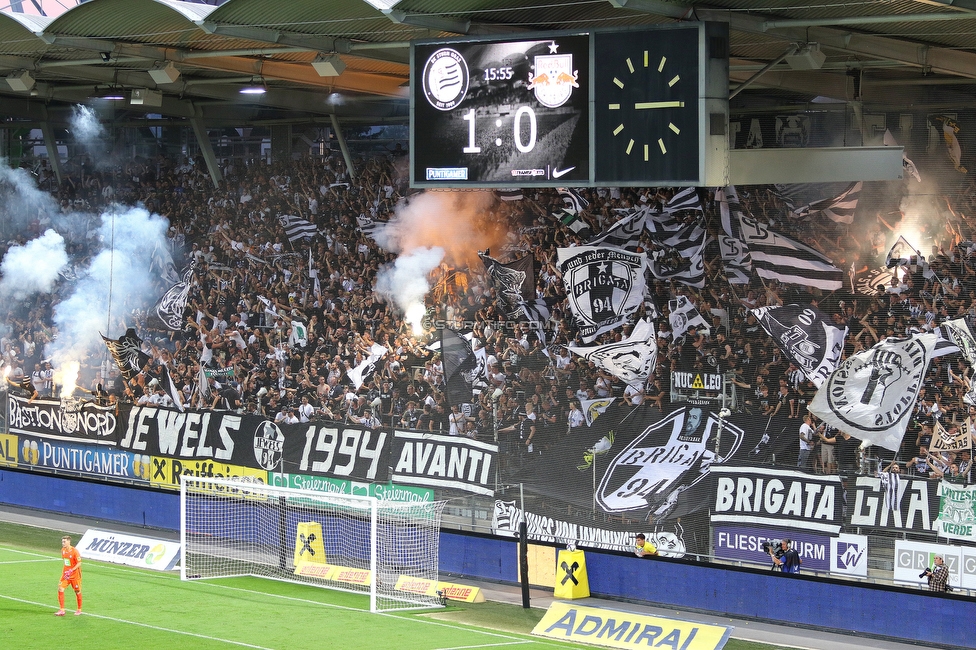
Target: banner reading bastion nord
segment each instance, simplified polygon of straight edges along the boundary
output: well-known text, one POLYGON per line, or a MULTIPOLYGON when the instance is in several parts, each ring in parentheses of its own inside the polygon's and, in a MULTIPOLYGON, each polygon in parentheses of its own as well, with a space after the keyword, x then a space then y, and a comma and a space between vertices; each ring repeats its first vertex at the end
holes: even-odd
POLYGON ((8 392, 9 433, 0 435, 0 465, 176 490, 182 475, 238 477, 269 484, 274 473, 278 484, 296 485, 319 482, 324 490, 356 493, 355 485, 378 485, 364 492, 389 499, 399 492, 413 501, 435 488, 492 495, 498 446, 461 437, 444 436, 321 421, 290 425, 274 423, 262 417, 223 411, 197 411, 121 405, 116 409, 45 399, 30 401, 8 392), (396 490, 391 479, 401 486, 396 490))

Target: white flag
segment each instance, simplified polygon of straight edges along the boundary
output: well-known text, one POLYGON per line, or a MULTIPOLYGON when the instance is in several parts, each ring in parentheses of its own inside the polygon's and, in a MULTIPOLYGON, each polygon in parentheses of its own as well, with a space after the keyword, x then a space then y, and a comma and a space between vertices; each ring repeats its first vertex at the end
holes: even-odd
POLYGON ((645 381, 655 369, 658 349, 653 324, 642 319, 637 322, 630 336, 622 341, 594 347, 585 347, 567 346, 570 351, 585 358, 628 384, 645 381))
POLYGON ((935 334, 923 334, 915 337, 905 339, 887 338, 869 349, 856 354, 843 361, 821 386, 809 407, 810 412, 818 416, 827 424, 869 443, 894 451, 898 451, 913 412, 937 338, 935 334))

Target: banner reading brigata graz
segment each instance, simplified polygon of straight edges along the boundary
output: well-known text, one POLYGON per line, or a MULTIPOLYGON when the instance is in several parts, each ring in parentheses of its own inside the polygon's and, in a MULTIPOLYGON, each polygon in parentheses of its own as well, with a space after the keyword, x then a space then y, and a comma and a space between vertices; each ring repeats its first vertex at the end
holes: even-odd
POLYGON ((818 475, 777 467, 746 467, 714 465, 710 469, 715 481, 715 496, 711 511, 712 524, 717 522, 787 527, 794 530, 808 530, 831 534, 838 534, 843 523, 844 493, 840 478, 835 475, 818 475))
POLYGON ((851 527, 884 529, 902 532, 907 531, 930 533, 939 514, 939 506, 938 481, 899 475, 895 488, 895 504, 889 504, 880 478, 876 476, 858 476, 849 488, 847 498, 847 522, 851 527))

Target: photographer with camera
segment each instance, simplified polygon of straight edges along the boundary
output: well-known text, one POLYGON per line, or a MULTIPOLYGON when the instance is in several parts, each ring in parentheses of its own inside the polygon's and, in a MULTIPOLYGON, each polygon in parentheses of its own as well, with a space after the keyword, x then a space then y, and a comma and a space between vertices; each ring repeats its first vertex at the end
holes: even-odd
POLYGON ((778 547, 768 543, 764 545, 764 549, 770 556, 774 564, 774 569, 778 568, 785 573, 798 574, 802 560, 796 550, 791 547, 791 542, 788 538, 779 541, 778 547))
POLYGON ((934 568, 926 568, 918 578, 923 578, 927 577, 929 589, 931 591, 945 592, 950 590, 948 584, 949 572, 948 568, 945 564, 941 555, 934 556, 934 568))

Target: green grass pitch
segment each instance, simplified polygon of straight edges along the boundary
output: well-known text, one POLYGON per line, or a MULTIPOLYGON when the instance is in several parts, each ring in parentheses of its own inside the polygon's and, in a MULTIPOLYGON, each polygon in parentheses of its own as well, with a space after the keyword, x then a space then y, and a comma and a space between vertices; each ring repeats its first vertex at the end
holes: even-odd
MULTIPOLYGON (((74 617, 75 597, 69 587, 64 596, 68 617, 54 617, 57 606, 57 583, 60 576, 60 531, 0 523, 0 645, 5 648, 92 650, 144 648, 214 649, 247 648, 284 650, 294 648, 409 650, 455 650, 481 648, 527 649, 595 647, 554 641, 528 635, 545 611, 497 603, 453 604, 445 608, 386 614, 369 614, 367 596, 254 578, 181 582, 178 575, 83 560, 83 616, 74 617)), ((732 640, 725 646, 730 650, 770 650, 774 647, 732 640)))

